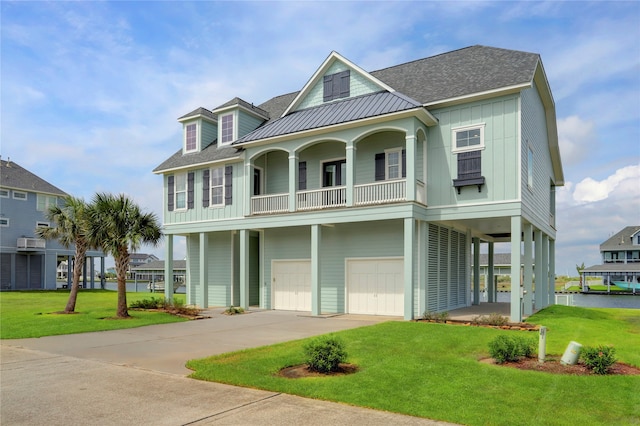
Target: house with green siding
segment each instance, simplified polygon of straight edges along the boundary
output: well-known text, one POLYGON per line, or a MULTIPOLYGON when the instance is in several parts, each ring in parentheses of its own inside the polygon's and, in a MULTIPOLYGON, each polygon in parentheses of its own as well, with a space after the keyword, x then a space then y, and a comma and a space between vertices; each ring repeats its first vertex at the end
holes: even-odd
MULTIPOLYGON (((314 315, 337 313, 401 316, 408 320, 428 312, 441 312, 480 303, 479 280, 479 253, 486 250, 492 260, 495 243, 510 242, 512 264, 524 266, 512 268, 511 317, 513 321, 553 302, 555 242, 555 190, 564 180, 559 151, 554 101, 539 54, 481 46, 474 46, 370 72, 336 52, 331 52, 299 91, 276 96, 260 104, 237 98, 211 110, 201 107, 177 119, 184 128, 182 141, 176 141, 177 152, 153 170, 164 177, 164 230, 166 237, 166 276, 171 276, 174 238, 186 237, 187 302, 203 307, 217 306, 306 311, 314 315)), ((489 282, 493 282, 491 260, 488 266, 489 282)))

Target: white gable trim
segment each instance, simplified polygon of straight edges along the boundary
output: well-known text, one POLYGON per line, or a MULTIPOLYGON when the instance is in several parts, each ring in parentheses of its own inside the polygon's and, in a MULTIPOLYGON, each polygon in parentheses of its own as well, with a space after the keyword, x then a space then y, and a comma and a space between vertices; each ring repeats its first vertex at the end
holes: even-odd
POLYGON ((390 92, 394 92, 396 90, 374 77, 366 71, 333 50, 322 64, 316 71, 291 103, 284 112, 281 117, 285 116, 295 109, 309 93, 313 87, 317 84, 319 80, 336 61, 340 61, 373 83, 390 92))

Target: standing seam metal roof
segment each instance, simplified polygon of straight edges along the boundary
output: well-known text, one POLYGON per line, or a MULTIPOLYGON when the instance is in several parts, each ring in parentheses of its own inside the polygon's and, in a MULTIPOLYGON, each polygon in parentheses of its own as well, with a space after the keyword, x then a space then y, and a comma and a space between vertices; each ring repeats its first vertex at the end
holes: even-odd
POLYGON ((389 92, 378 92, 371 94, 365 95, 294 112, 277 120, 270 122, 237 140, 234 144, 240 144, 252 141, 339 124, 347 122, 422 107, 419 103, 389 92))

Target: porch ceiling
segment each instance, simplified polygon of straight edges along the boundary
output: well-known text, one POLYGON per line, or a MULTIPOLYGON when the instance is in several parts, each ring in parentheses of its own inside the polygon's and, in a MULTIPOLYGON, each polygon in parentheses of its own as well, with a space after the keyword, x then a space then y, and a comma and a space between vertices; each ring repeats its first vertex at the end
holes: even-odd
POLYGON ((479 236, 487 241, 500 242, 511 242, 511 217, 493 217, 491 218, 467 219, 448 222, 442 222, 448 225, 455 227, 462 227, 471 229, 474 236, 479 236))

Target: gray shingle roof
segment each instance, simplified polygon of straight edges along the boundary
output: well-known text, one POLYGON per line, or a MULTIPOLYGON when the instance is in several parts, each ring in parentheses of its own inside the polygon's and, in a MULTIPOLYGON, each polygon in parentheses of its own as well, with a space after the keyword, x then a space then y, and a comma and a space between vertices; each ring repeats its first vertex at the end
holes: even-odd
POLYGON ((249 110, 265 119, 269 119, 270 117, 268 112, 260 108, 255 106, 251 103, 245 101, 237 97, 212 110, 214 111, 233 106, 241 106, 248 110, 249 110))
MULTIPOLYGON (((140 266, 133 268, 134 271, 159 270, 164 270, 165 262, 164 260, 156 260, 140 266)), ((186 260, 173 260, 173 271, 180 270, 186 270, 186 260)))
POLYGON ((68 194, 46 181, 25 169, 14 162, 8 161, 0 160, 0 186, 7 188, 13 188, 32 192, 36 192, 66 196, 68 194))
POLYGON ((225 147, 217 148, 217 143, 212 143, 205 148, 200 152, 196 152, 182 155, 182 147, 170 157, 154 169, 153 172, 158 173, 164 171, 186 166, 207 163, 239 157, 239 151, 237 148, 229 147, 225 147))
POLYGON ((538 54, 477 45, 372 72, 371 74, 396 90, 401 92, 424 104, 430 104, 434 102, 532 82, 537 64, 540 58, 538 54))
POLYGON ((379 92, 365 95, 293 112, 277 120, 273 120, 241 138, 234 143, 239 144, 252 141, 302 131, 348 122, 421 107, 420 103, 399 94, 386 92, 379 92))
POLYGON ((611 275, 622 275, 634 273, 640 273, 640 263, 606 263, 608 264, 596 265, 588 267, 583 270, 584 273, 589 274, 595 275, 599 273, 605 273, 611 275))
POLYGON ((214 121, 217 121, 217 116, 207 109, 202 107, 199 107, 193 111, 182 116, 178 118, 178 120, 182 120, 190 117, 194 117, 200 115, 206 116, 214 121))
MULTIPOLYGON (((494 266, 511 266, 511 253, 494 253, 494 266)), ((479 262, 481 266, 488 266, 488 254, 481 253, 479 257, 479 262)), ((524 262, 524 256, 521 256, 521 264, 525 263, 524 262)))
POLYGON ((640 231, 640 226, 628 226, 623 229, 608 239, 600 245, 600 251, 611 250, 623 250, 631 248, 640 249, 640 246, 634 245, 631 238, 636 232, 640 231))

